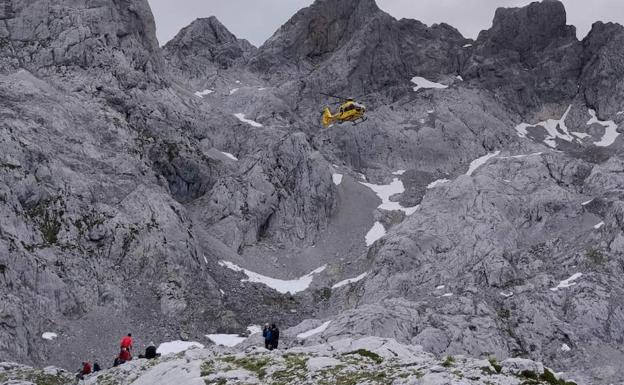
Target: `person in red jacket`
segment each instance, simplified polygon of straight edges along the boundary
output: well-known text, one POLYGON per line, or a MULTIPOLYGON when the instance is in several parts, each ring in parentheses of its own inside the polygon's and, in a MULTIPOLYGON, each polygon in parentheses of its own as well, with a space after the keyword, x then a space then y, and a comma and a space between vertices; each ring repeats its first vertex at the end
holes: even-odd
POLYGON ((91 366, 89 362, 83 362, 83 367, 81 373, 84 376, 90 374, 91 374, 92 370, 91 366))
POLYGON ((132 358, 130 351, 127 348, 123 347, 122 347, 118 357, 119 359, 119 364, 122 364, 133 359, 132 358))
POLYGON ((131 333, 128 333, 127 336, 123 337, 120 343, 120 348, 125 348, 129 351, 132 350, 133 345, 133 341, 131 333))

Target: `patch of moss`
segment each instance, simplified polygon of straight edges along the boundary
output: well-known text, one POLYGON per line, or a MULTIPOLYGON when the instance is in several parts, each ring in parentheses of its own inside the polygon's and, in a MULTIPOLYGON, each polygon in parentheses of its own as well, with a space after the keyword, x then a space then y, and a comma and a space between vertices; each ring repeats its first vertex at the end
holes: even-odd
POLYGON ((255 373, 259 379, 263 379, 266 375, 266 366, 271 362, 269 358, 249 357, 237 358, 232 356, 221 357, 221 361, 233 364, 248 371, 255 373))
POLYGON ((212 361, 207 361, 203 362, 200 368, 200 375, 201 377, 205 377, 213 373, 214 371, 214 362, 212 361))
POLYGON ((539 379, 551 385, 577 385, 573 382, 565 382, 567 381, 561 379, 557 379, 553 373, 549 370, 545 368, 543 374, 539 375, 539 379))
POLYGON ((375 362, 375 363, 380 364, 384 361, 382 357, 379 355, 375 353, 365 349, 358 349, 358 350, 350 352, 344 353, 344 355, 360 355, 360 356, 368 358, 375 362))
POLYGON ((495 369, 496 373, 501 373, 502 369, 502 366, 497 362, 496 358, 492 357, 491 356, 488 360, 491 366, 495 369))
POLYGON ((442 366, 448 368, 453 366, 455 362, 455 360, 453 356, 447 356, 445 361, 441 364, 442 366))

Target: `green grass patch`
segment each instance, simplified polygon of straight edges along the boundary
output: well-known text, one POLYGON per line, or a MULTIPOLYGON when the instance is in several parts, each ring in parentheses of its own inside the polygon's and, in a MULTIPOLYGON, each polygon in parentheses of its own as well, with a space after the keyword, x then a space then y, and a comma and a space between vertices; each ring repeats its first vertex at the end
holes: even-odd
POLYGON ((365 349, 358 349, 358 350, 350 352, 344 353, 344 355, 360 355, 360 356, 368 358, 375 362, 376 364, 380 364, 384 361, 382 357, 376 353, 370 351, 365 349))
POLYGON ((441 364, 443 367, 448 368, 452 367, 455 363, 455 358, 452 356, 447 356, 445 361, 441 364))

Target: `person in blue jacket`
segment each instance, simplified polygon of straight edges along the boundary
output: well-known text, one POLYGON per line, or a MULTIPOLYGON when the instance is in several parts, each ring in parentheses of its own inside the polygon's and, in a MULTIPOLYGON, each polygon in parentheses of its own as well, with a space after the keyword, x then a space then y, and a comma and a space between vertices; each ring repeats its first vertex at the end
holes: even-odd
POLYGON ((263 335, 265 342, 265 348, 271 350, 272 348, 271 344, 272 340, 272 331, 269 324, 267 323, 266 323, 263 329, 263 335))

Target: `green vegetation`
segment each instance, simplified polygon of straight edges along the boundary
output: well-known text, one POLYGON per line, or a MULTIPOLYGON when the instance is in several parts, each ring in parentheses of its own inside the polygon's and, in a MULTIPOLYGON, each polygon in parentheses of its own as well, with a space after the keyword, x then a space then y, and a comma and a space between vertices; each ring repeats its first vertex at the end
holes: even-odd
POLYGON ((204 377, 209 375, 213 373, 214 371, 214 362, 212 361, 206 361, 201 365, 200 369, 200 373, 201 377, 204 377))
POLYGON ((452 356, 447 356, 446 359, 441 365, 446 368, 452 367, 455 363, 455 358, 452 356))
POLYGON ((497 362, 496 358, 492 357, 491 356, 488 360, 491 366, 495 369, 496 373, 501 373, 502 369, 502 366, 497 362))
POLYGON ((251 357, 237 358, 233 356, 227 356, 220 359, 221 361, 233 364, 248 371, 256 374, 259 379, 263 379, 266 375, 266 366, 270 364, 271 362, 269 358, 251 357))
POLYGON ((305 379, 305 374, 307 370, 306 364, 309 358, 303 355, 289 354, 284 355, 286 369, 275 371, 272 375, 273 385, 284 385, 293 384, 305 379))
POLYGON ((344 355, 359 355, 363 357, 369 358, 377 364, 381 364, 383 362, 383 358, 377 354, 373 352, 369 351, 365 349, 359 349, 357 350, 352 352, 344 353, 344 355))

